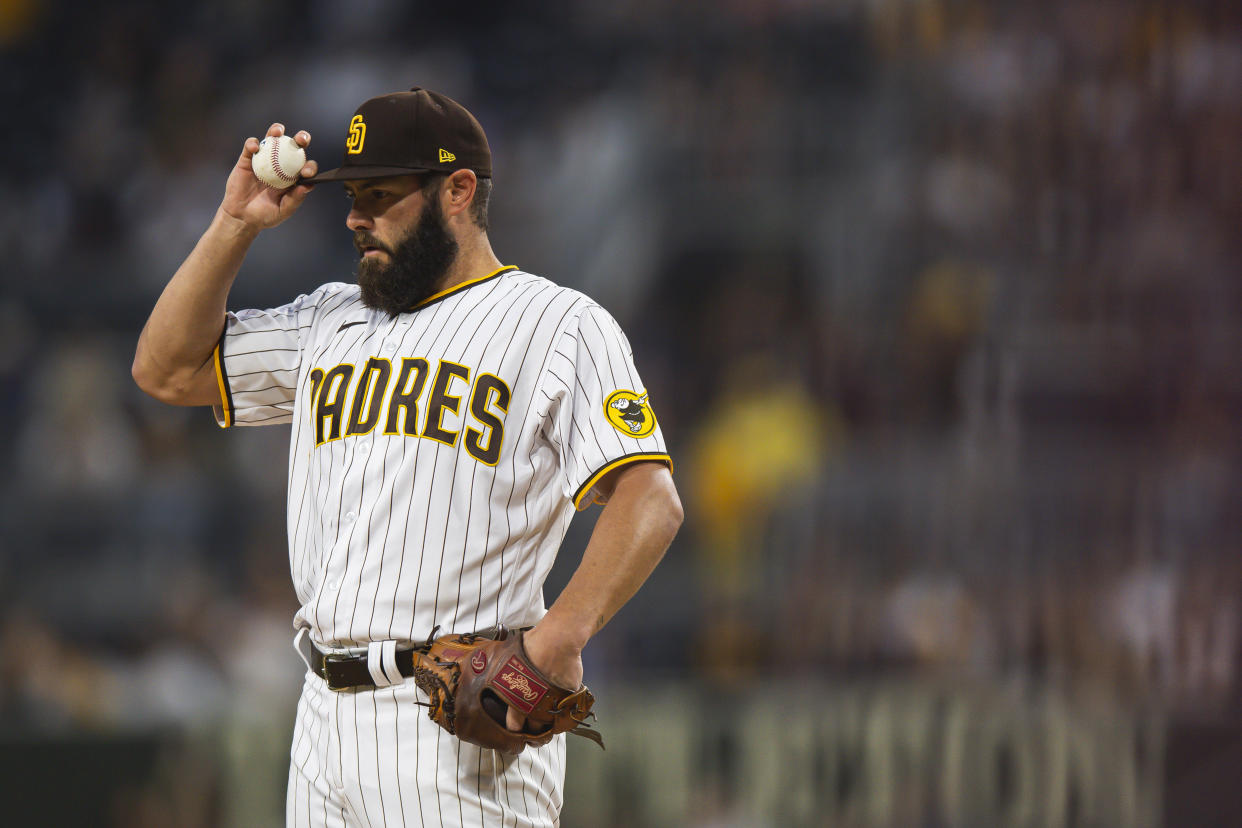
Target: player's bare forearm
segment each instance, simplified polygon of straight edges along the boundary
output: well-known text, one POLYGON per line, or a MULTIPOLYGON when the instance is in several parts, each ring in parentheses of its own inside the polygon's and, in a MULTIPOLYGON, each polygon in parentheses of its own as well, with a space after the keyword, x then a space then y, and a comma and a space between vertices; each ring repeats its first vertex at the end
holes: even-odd
POLYGON ((549 676, 561 680, 575 678, 570 687, 581 681, 580 652, 585 645, 641 587, 664 554, 684 519, 682 507, 668 468, 658 463, 637 463, 618 470, 611 495, 598 520, 579 567, 544 618, 526 637, 531 660, 551 667, 549 676), (557 673, 577 662, 577 677, 557 673))
POLYGON ((220 210, 194 249, 166 286, 140 334, 132 371, 135 382, 147 393, 165 402, 183 405, 210 405, 220 403, 220 394, 212 366, 212 353, 224 326, 228 293, 249 247, 258 231, 220 210))

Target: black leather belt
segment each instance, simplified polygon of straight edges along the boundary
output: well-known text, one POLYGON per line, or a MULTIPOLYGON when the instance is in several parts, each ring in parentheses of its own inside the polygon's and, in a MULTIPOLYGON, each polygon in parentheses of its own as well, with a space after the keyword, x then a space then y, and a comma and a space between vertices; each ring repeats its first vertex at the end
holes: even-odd
MULTIPOLYGON (((362 687, 374 688, 376 685, 368 666, 368 658, 366 654, 354 655, 342 655, 322 652, 312 644, 311 649, 311 668, 314 673, 325 681, 330 689, 336 691, 362 687)), ((395 655, 397 666, 402 676, 409 677, 413 675, 413 650, 398 650, 395 655)))
MULTIPOLYGON (((311 670, 325 681, 331 690, 338 691, 356 688, 373 688, 377 686, 371 672, 367 654, 349 655, 326 653, 320 650, 311 642, 311 670)), ((394 653, 396 666, 401 676, 407 678, 414 675, 414 649, 398 650, 394 653)), ((504 639, 509 633, 509 627, 499 624, 471 634, 492 639, 504 639)), ((432 640, 440 628, 436 626, 431 632, 428 641, 432 640)), ((523 626, 522 631, 532 629, 523 626)))

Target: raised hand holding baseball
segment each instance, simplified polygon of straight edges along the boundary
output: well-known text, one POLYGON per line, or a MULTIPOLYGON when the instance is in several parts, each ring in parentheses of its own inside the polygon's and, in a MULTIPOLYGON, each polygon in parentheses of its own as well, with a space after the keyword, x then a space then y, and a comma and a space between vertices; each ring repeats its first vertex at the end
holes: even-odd
POLYGON ((258 150, 252 158, 252 166, 255 176, 267 186, 274 189, 285 190, 297 182, 299 175, 307 160, 305 150, 292 137, 284 135, 269 136, 260 141, 258 150))
POLYGON ((227 215, 256 230, 275 226, 293 214, 312 188, 310 183, 298 183, 299 177, 305 179, 314 176, 318 170, 316 162, 305 160, 305 151, 312 137, 304 130, 286 137, 283 124, 273 123, 262 140, 252 137, 245 141, 242 152, 229 177, 221 209, 227 215))

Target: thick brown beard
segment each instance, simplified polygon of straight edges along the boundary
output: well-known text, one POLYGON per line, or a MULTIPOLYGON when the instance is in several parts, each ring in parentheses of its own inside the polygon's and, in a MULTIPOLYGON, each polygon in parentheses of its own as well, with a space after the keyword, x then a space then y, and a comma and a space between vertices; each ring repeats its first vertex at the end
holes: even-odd
MULTIPOLYGON (((394 248, 380 247, 391 259, 387 265, 370 258, 360 259, 357 271, 357 280, 361 290, 361 299, 366 306, 384 312, 393 317, 412 309, 437 291, 458 254, 458 244, 448 231, 439 203, 433 200, 428 205, 411 233, 394 248)), ((355 235, 355 246, 375 245, 375 240, 359 230, 355 235)))

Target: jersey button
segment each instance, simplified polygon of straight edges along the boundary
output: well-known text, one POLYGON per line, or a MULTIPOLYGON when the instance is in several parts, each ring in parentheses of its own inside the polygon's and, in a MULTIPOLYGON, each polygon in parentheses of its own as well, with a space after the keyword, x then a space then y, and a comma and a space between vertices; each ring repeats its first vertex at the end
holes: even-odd
POLYGON ((356 514, 352 511, 345 514, 345 522, 353 522, 356 518, 356 514))
POLYGON ((369 453, 369 445, 366 443, 361 443, 357 449, 360 454, 365 455, 369 453))
POLYGON ((327 582, 326 586, 330 589, 335 590, 340 587, 340 582, 336 579, 327 582))

